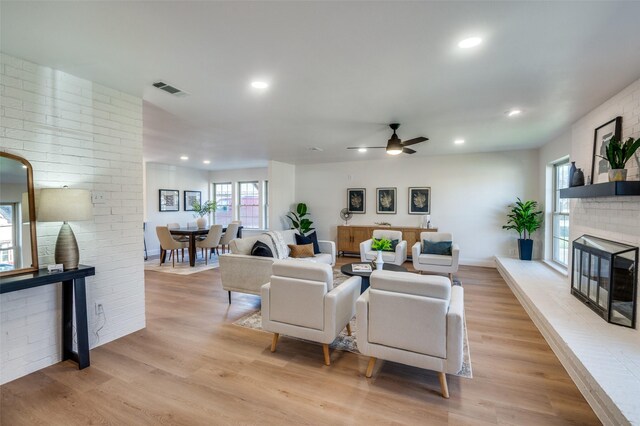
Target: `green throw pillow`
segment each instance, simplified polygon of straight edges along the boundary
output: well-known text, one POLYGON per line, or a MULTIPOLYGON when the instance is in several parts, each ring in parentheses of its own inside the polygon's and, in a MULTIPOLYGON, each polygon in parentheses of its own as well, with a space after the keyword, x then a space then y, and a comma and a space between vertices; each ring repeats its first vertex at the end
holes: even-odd
POLYGON ((431 242, 427 240, 423 240, 422 253, 423 254, 447 255, 450 256, 452 255, 452 241, 431 242))

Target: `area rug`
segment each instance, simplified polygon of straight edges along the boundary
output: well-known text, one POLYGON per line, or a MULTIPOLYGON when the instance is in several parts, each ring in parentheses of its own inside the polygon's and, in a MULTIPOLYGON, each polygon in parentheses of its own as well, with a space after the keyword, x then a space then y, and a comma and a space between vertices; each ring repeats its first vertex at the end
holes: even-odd
MULTIPOLYGON (((334 349, 360 354, 357 348, 357 332, 355 316, 350 322, 352 332, 352 336, 347 335, 346 330, 342 330, 340 334, 330 346, 334 349)), ((259 331, 265 332, 262 328, 261 310, 247 314, 233 323, 235 325, 259 331)), ((466 378, 472 378, 472 370, 470 356, 466 323, 465 319, 464 330, 463 349, 464 355, 462 369, 454 375, 466 378)), ((341 284, 349 277, 342 274, 338 271, 334 271, 334 286, 341 284)), ((459 280, 454 280, 454 285, 461 285, 459 280)))
POLYGON ((214 269, 219 267, 218 256, 214 254, 208 261, 208 264, 205 264, 205 260, 200 257, 196 259, 195 265, 192 268, 189 263, 189 257, 185 254, 185 258, 183 262, 178 262, 176 259, 175 267, 172 267, 172 261, 168 260, 160 266, 159 258, 148 259, 144 264, 144 270, 181 275, 188 275, 208 270, 214 269))

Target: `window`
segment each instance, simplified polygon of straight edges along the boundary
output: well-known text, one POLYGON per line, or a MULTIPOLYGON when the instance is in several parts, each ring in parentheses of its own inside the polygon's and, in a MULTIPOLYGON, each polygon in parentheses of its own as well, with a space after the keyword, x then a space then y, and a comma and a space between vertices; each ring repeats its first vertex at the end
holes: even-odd
POLYGON ((17 227, 13 224, 18 224, 17 215, 18 208, 17 203, 0 204, 0 271, 9 270, 13 269, 16 262, 19 248, 16 243, 18 239, 17 232, 17 227))
POLYGON ((214 214, 214 219, 215 223, 226 227, 233 219, 233 198, 232 189, 233 187, 231 183, 214 183, 213 197, 216 203, 217 208, 214 214))
POLYGON ((554 193, 553 212, 552 235, 552 259, 556 262, 566 267, 568 266, 569 246, 569 199, 560 199, 560 189, 569 187, 569 175, 570 165, 568 160, 553 164, 553 187, 554 193))
POLYGON ((264 213, 264 217, 263 228, 265 229, 269 229, 269 190, 268 181, 264 181, 263 198, 264 213))
POLYGON ((243 227, 248 228, 260 228, 260 219, 261 215, 259 181, 254 181, 250 182, 238 182, 238 205, 239 219, 243 227))

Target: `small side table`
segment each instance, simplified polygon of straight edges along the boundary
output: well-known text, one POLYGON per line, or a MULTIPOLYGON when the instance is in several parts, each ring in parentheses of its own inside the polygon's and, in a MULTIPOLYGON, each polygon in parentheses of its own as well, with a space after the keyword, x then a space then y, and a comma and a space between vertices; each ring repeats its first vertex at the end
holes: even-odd
POLYGON ((47 269, 41 269, 36 272, 20 275, 4 277, 0 277, 0 294, 62 282, 62 298, 63 312, 62 316, 63 342, 63 353, 62 360, 71 359, 78 363, 79 369, 84 369, 90 365, 85 278, 96 274, 93 266, 80 265, 77 269, 56 273, 49 273, 47 269), (73 352, 73 311, 75 307, 77 342, 77 352, 73 352))
MULTIPOLYGON (((371 262, 356 262, 352 263, 346 264, 341 267, 341 273, 348 276, 359 276, 362 278, 361 285, 361 294, 370 286, 369 279, 372 273, 372 272, 376 270, 376 266, 371 262), (372 265, 372 271, 362 271, 354 272, 352 269, 352 265, 357 265, 360 264, 367 264, 372 265)), ((389 263, 383 263, 383 270, 389 271, 402 272, 407 272, 407 269, 402 266, 397 265, 389 263)))

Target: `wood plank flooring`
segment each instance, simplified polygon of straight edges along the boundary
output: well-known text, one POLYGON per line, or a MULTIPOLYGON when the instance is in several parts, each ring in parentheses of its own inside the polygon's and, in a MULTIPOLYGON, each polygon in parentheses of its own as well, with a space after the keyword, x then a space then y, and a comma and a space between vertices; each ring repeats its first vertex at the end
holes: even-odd
MULTIPOLYGON (((234 326, 235 320, 259 308, 259 297, 234 293, 231 306, 221 287, 219 269, 186 276, 146 272, 147 328, 92 350, 90 368, 78 372, 74 363, 63 362, 1 386, 0 425, 74 425, 97 424, 130 425, 174 424, 179 425, 230 424, 389 424, 522 425, 599 424, 598 420, 532 322, 495 269, 463 266, 456 275, 463 282, 471 357, 474 379, 448 376, 450 400, 441 398, 437 373, 387 362, 378 364, 371 379, 364 378, 368 358, 351 353, 332 351, 330 368, 323 365, 322 347, 281 336, 276 353, 270 353, 271 334, 234 326)), ((355 260, 341 258, 339 264, 355 260)))

